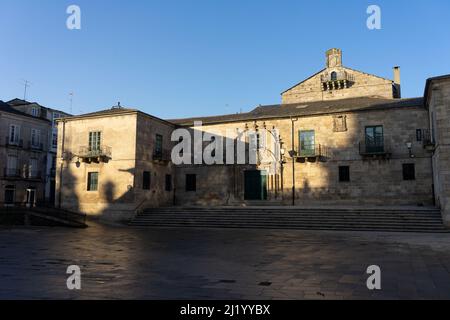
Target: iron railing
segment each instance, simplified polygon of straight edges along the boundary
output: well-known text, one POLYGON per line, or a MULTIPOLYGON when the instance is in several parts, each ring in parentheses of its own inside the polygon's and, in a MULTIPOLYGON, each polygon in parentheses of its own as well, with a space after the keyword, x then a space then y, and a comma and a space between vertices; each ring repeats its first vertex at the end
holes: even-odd
POLYGON ((171 151, 169 150, 154 150, 152 158, 155 161, 171 161, 171 151))
POLYGON ((316 157, 328 158, 330 154, 329 153, 329 148, 321 144, 313 144, 309 145, 302 145, 297 151, 297 157, 300 158, 318 158, 316 157))
POLYGON ((5 146, 10 146, 23 148, 23 140, 17 138, 11 139, 10 135, 9 137, 8 135, 5 140, 5 146))
POLYGON ((359 145, 359 153, 362 155, 381 155, 388 154, 390 153, 390 149, 389 147, 384 140, 385 139, 367 139, 365 140, 360 142, 359 145))
POLYGON ((324 75, 321 76, 321 81, 322 83, 326 82, 341 81, 345 80, 351 82, 352 82, 356 79, 355 78, 352 74, 350 74, 344 71, 340 72, 336 72, 335 74, 335 77, 332 76, 332 73, 331 73, 324 75))
POLYGON ((34 143, 31 141, 29 141, 28 144, 28 148, 31 150, 42 151, 44 150, 44 146, 43 143, 34 143))
POLYGON ((95 148, 87 146, 82 146, 84 147, 80 147, 78 156, 81 158, 94 158, 105 157, 110 158, 112 153, 111 148, 112 147, 107 146, 103 146, 95 147, 95 148))
POLYGON ((21 176, 21 171, 20 169, 12 168, 4 168, 4 177, 11 178, 20 178, 21 176))
POLYGON ((41 171, 33 170, 29 170, 27 176, 28 179, 36 179, 34 180, 42 179, 42 175, 41 171))

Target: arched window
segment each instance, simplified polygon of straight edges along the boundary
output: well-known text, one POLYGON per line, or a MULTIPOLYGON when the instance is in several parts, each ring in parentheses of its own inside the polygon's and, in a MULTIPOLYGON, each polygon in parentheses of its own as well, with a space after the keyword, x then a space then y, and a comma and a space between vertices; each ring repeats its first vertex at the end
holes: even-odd
POLYGON ((331 74, 331 81, 336 81, 337 79, 337 73, 333 71, 331 74))

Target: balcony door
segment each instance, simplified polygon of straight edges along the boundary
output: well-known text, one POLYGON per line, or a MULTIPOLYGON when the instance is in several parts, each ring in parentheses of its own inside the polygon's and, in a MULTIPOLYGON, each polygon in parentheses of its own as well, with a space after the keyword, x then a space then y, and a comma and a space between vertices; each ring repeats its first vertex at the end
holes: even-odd
POLYGON ((17 175, 17 171, 18 159, 16 156, 8 156, 7 159, 7 164, 6 173, 5 171, 6 176, 15 176, 17 175))
POLYGON ((300 156, 314 156, 315 154, 315 131, 311 130, 307 131, 300 131, 300 156))
POLYGON ((10 125, 9 140, 9 144, 19 144, 20 134, 20 127, 16 125, 10 125))
POLYGON ((90 132, 89 135, 89 151, 97 151, 101 150, 101 132, 90 132))
POLYGON ((366 152, 371 153, 385 152, 384 151, 384 137, 383 126, 369 126, 371 127, 366 127, 365 132, 365 136, 366 152))
POLYGON ((36 189, 34 188, 31 188, 27 189, 27 199, 26 206, 30 208, 36 206, 36 189))

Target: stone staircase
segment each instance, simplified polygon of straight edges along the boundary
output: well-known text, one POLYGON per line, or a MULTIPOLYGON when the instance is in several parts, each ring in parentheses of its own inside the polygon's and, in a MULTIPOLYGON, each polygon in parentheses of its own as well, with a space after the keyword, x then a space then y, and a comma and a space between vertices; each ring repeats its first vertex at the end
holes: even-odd
POLYGON ((439 210, 426 208, 398 209, 381 208, 371 209, 339 208, 313 208, 289 207, 199 207, 170 207, 166 208, 147 209, 130 222, 130 226, 141 227, 154 227, 235 228, 260 229, 322 230, 409 232, 445 233, 450 231, 444 227, 439 210))

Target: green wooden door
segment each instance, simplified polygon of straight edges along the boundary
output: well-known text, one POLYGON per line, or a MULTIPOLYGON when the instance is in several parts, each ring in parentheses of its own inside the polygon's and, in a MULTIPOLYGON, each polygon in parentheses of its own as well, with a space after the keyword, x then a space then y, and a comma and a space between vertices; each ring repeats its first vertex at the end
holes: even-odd
POLYGON ((245 171, 245 200, 267 200, 267 179, 265 171, 251 170, 247 170, 249 171, 245 171))

